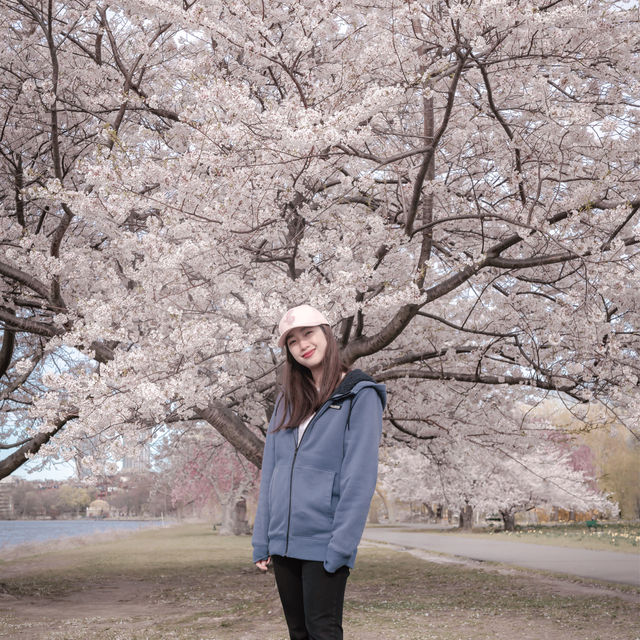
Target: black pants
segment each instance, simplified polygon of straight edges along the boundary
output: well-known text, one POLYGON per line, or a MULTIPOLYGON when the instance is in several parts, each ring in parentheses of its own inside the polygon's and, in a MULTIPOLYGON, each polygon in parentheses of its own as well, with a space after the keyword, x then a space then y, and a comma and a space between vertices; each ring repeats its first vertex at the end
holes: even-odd
POLYGON ((343 640, 342 620, 344 596, 347 579, 349 575, 349 567, 343 566, 332 574, 325 571, 322 562, 303 560, 279 556, 272 556, 275 576, 291 640, 343 640))

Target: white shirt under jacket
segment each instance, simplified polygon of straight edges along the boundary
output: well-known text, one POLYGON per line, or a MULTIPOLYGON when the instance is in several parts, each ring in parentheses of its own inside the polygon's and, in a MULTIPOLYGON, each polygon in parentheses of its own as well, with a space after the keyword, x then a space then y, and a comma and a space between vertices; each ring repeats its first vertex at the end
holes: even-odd
POLYGON ((312 414, 299 425, 298 430, 298 436, 297 441, 299 446, 302 436, 308 425, 315 415, 315 412, 312 414))

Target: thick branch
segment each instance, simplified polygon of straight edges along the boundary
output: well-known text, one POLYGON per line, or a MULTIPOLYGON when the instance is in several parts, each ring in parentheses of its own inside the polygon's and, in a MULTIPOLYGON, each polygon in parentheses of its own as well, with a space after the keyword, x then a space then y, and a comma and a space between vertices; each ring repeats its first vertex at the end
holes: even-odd
POLYGON ((212 426, 240 453, 250 462, 261 469, 264 442, 252 432, 237 415, 225 406, 218 402, 212 401, 206 409, 201 409, 196 412, 197 416, 206 421, 212 426))
POLYGON ((0 275, 17 281, 43 297, 44 299, 48 300, 49 296, 49 292, 47 286, 36 278, 20 270, 5 263, 0 262, 0 275))
POLYGON ((342 351, 343 360, 347 366, 351 366, 358 358, 378 352, 392 342, 406 327, 415 316, 420 307, 414 304, 407 304, 400 308, 393 318, 382 330, 372 337, 368 337, 364 336, 348 344, 342 351))
POLYGON ((0 321, 8 328, 14 330, 26 332, 51 338, 64 333, 64 329, 37 322, 24 318, 19 318, 8 311, 0 309, 0 321))
POLYGON ((345 363, 350 366, 359 358, 376 353, 394 341, 417 314, 421 307, 445 295, 473 276, 485 266, 485 261, 483 260, 472 266, 467 266, 426 291, 424 301, 419 304, 408 304, 401 307, 390 322, 378 333, 370 337, 364 336, 348 344, 342 352, 345 363))
POLYGON ((29 442, 31 442, 32 438, 26 438, 24 439, 14 443, 4 444, 0 443, 0 449, 5 450, 16 448, 21 446, 29 442))
MULTIPOLYGON (((50 253, 52 257, 58 258, 62 240, 73 218, 73 214, 70 209, 66 204, 62 203, 64 214, 60 222, 53 235, 50 253)), ((54 304, 62 309, 67 308, 62 298, 61 294, 59 277, 57 275, 53 277, 51 287, 51 299, 54 304)))
POLYGON ((15 344, 15 332, 11 329, 5 327, 3 333, 2 347, 0 350, 0 378, 4 376, 9 369, 13 356, 15 344))
MULTIPOLYGON (((522 242, 523 238, 520 234, 514 233, 497 244, 486 253, 492 258, 499 255, 504 251, 522 242)), ((609 210, 625 204, 620 202, 613 202, 602 200, 596 200, 585 204, 579 210, 580 212, 595 209, 609 210)), ((547 225, 552 225, 562 221, 569 217, 575 210, 564 210, 550 217, 547 221, 547 225)), ((640 208, 640 199, 635 199, 625 203, 634 209, 640 208)), ((531 230, 530 236, 537 231, 531 230)))
POLYGON ((39 451, 42 446, 50 441, 53 436, 63 429, 67 422, 78 417, 77 413, 71 413, 55 421, 53 430, 46 432, 41 432, 31 438, 15 452, 4 459, 0 461, 0 479, 5 478, 15 471, 28 461, 31 457, 39 451))

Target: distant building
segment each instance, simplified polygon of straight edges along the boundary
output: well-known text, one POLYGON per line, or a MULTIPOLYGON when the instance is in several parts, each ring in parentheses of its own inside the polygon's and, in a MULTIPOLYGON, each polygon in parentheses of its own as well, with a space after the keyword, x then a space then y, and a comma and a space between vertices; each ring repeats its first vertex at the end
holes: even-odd
POLYGON ((87 460, 91 461, 99 454, 99 449, 100 437, 96 435, 92 436, 85 435, 77 440, 75 444, 76 452, 74 459, 76 470, 76 474, 79 481, 84 481, 93 477, 94 473, 90 465, 86 463, 87 460))
POLYGON ((138 443, 135 448, 135 454, 123 457, 121 473, 142 473, 150 471, 151 467, 151 449, 149 443, 138 443))
MULTIPOLYGON (((109 465, 100 458, 100 436, 85 436, 76 443, 76 455, 74 459, 77 477, 81 481, 105 475, 113 475, 113 471, 108 471, 109 465), (95 461, 101 461, 96 468, 95 461)), ((151 447, 149 443, 136 441, 130 436, 125 436, 125 444, 132 449, 133 453, 124 457, 122 461, 121 472, 129 474, 144 473, 151 470, 151 447)))
POLYGON ((14 507, 12 491, 12 486, 14 483, 8 478, 0 480, 0 519, 12 519, 14 516, 14 507))

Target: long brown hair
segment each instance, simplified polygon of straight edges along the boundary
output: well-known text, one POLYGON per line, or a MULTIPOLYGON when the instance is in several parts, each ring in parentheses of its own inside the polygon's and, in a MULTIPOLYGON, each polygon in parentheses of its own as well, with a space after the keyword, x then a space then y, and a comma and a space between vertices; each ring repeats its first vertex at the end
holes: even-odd
POLYGON ((285 343, 286 359, 281 371, 280 385, 284 404, 281 414, 280 423, 275 430, 298 427, 301 423, 319 408, 332 395, 342 378, 342 374, 348 370, 342 360, 338 344, 329 325, 319 325, 325 336, 327 345, 322 363, 323 371, 320 390, 316 389, 310 369, 296 362, 285 343))

